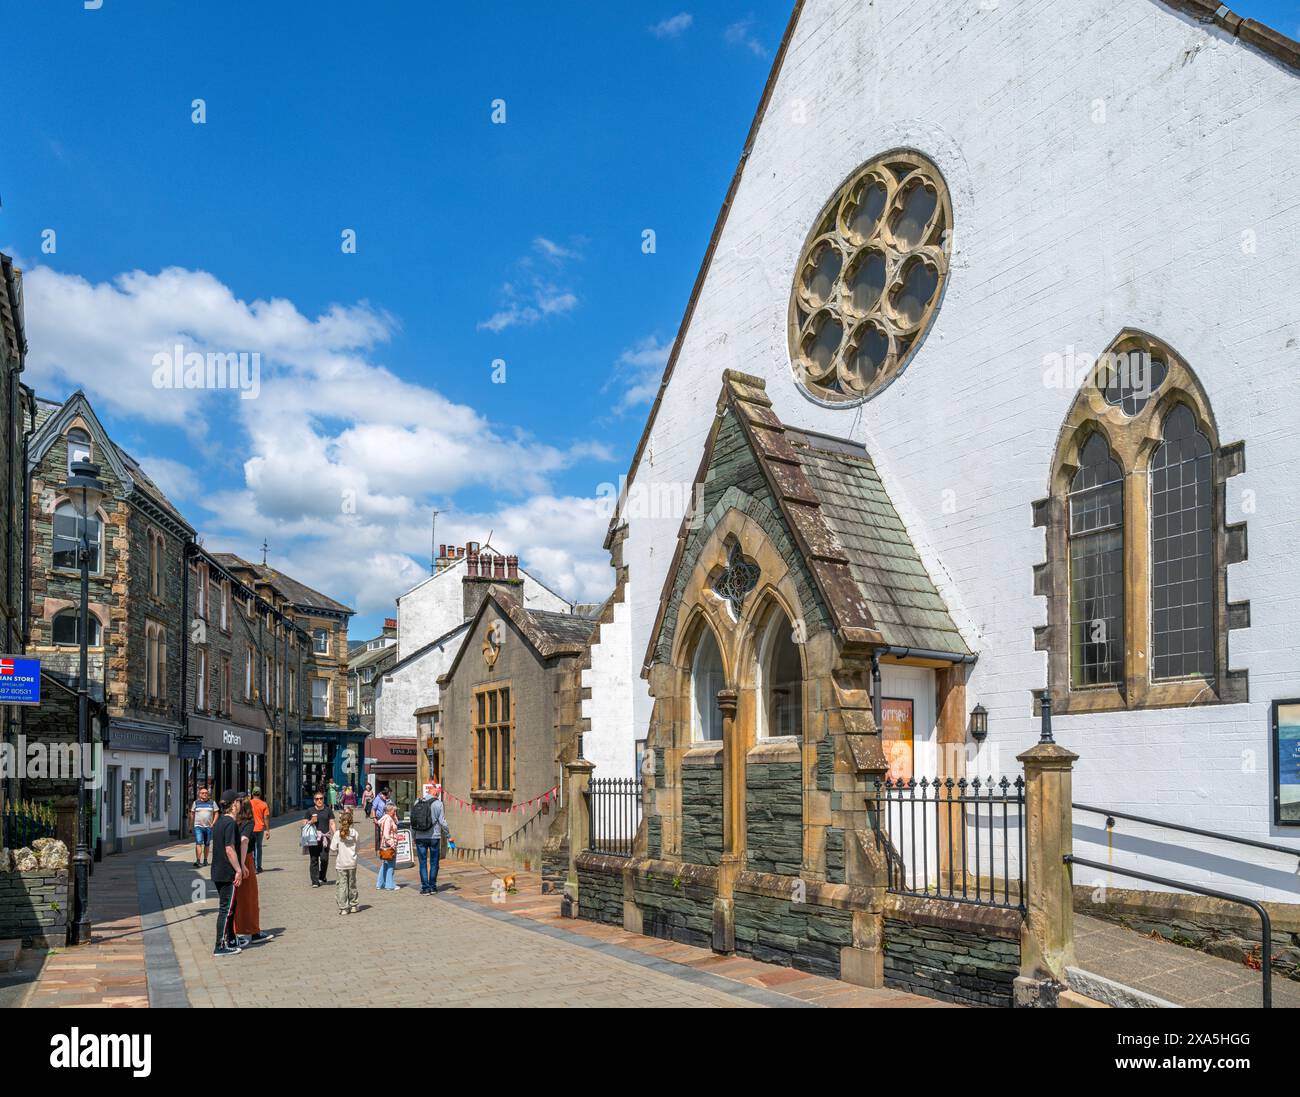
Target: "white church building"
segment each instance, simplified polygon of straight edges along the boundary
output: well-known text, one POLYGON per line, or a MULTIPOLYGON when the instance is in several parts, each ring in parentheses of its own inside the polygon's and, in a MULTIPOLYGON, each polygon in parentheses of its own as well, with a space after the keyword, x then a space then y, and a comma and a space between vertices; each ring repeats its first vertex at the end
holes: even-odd
MULTIPOLYGON (((674 736, 686 758, 717 742, 715 693, 733 688, 756 713, 753 751, 792 743, 815 768, 811 729, 823 700, 773 630, 733 640, 747 598, 771 593, 800 645, 817 606, 840 644, 859 645, 878 666, 873 712, 894 777, 1011 775, 1040 734, 1040 698, 1050 695, 1056 741, 1075 753, 1076 802, 1300 851, 1300 45, 1209 0, 971 0, 798 0, 705 255, 609 531, 618 586, 591 646, 584 750, 599 776, 656 775, 655 735, 674 736), (739 418, 766 479, 727 480, 739 418), (675 709, 663 704, 667 681, 677 672, 691 680, 675 709), (888 497, 835 478, 851 466, 888 497), (659 503, 703 498, 705 514, 659 503), (699 614, 673 616, 698 595, 699 614)), ((1075 812, 1077 856, 1282 904, 1300 904, 1296 856, 1123 821, 1108 835, 1104 817, 1075 812)), ((417 609, 422 587, 404 596, 399 659, 411 660, 461 625, 458 581, 455 617, 417 609)), ((408 727, 417 698, 385 679, 381 728, 408 727)), ((1074 883, 1141 890, 1146 886, 1080 868, 1074 883)))

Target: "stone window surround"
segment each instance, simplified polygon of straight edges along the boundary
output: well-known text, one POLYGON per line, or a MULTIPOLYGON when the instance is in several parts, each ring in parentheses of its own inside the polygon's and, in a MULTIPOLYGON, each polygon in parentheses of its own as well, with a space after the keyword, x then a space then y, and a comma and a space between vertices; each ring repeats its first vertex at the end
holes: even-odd
POLYGON ((165 701, 167 690, 168 653, 167 648, 167 630, 164 624, 152 619, 146 619, 145 626, 146 661, 145 684, 145 697, 151 703, 165 701), (151 643, 156 640, 158 648, 151 648, 151 643), (158 661, 156 668, 153 664, 156 657, 158 661))
MULTIPOLYGON (((100 524, 99 567, 89 571, 90 579, 104 578, 106 574, 104 568, 107 552, 107 533, 109 525, 106 510, 101 506, 96 508, 95 515, 100 524)), ((71 497, 65 494, 60 494, 55 497, 49 510, 50 520, 50 542, 52 551, 54 538, 53 529, 53 519, 59 508, 65 504, 72 505, 71 497)), ((54 566, 51 562, 50 573, 80 578, 80 568, 69 568, 54 566)))
MULTIPOLYGON (((54 644, 52 638, 53 618, 66 610, 78 610, 80 603, 76 600, 47 597, 43 601, 41 619, 49 624, 50 634, 49 646, 61 649, 75 650, 78 645, 54 644)), ((102 650, 105 646, 104 640, 108 631, 106 623, 110 618, 108 607, 106 603, 92 601, 87 604, 90 614, 96 618, 100 626, 101 644, 90 646, 90 650, 102 650)))
POLYGON ((1149 333, 1127 327, 1106 348, 1107 354, 1146 349, 1168 364, 1168 374, 1140 412, 1133 416, 1106 402, 1093 375, 1080 388, 1060 432, 1051 468, 1050 496, 1033 504, 1034 526, 1045 528, 1047 560, 1034 568, 1034 594, 1046 597, 1048 624, 1035 628, 1035 649, 1048 652, 1048 683, 1054 712, 1097 712, 1243 702, 1248 698, 1246 672, 1228 668, 1228 631, 1249 626, 1249 602, 1228 603, 1228 566, 1246 559, 1246 523, 1229 525, 1226 520, 1226 481, 1245 470, 1244 443, 1221 444, 1208 399, 1193 371, 1173 348, 1149 333), (1214 599, 1214 677, 1157 681, 1149 671, 1151 644, 1150 462, 1163 442, 1163 421, 1178 403, 1188 407, 1211 447, 1214 599), (1124 668, 1119 685, 1073 688, 1070 673, 1069 569, 1067 498, 1083 444, 1094 431, 1102 435, 1124 472, 1124 668))
POLYGON ((515 773, 517 764, 516 707, 516 696, 511 678, 482 684, 473 688, 470 700, 470 757, 471 799, 501 800, 513 797, 515 789, 515 773), (477 787, 478 762, 478 730, 488 728, 499 728, 503 726, 506 732, 510 754, 510 770, 508 787, 498 789, 477 787), (483 724, 477 723, 477 698, 488 693, 498 693, 503 690, 508 691, 510 700, 510 714, 508 723, 499 719, 494 723, 488 721, 483 724))

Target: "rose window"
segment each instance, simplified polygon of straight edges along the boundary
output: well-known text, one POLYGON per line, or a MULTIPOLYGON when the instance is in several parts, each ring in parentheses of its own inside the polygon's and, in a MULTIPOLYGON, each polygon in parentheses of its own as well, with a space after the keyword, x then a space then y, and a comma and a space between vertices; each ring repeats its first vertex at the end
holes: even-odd
POLYGON ((898 152, 877 158, 856 172, 823 211, 798 265, 791 307, 791 356, 799 383, 813 396, 833 402, 858 402, 873 395, 903 370, 932 320, 947 273, 952 217, 948 192, 935 166, 916 153, 898 152))

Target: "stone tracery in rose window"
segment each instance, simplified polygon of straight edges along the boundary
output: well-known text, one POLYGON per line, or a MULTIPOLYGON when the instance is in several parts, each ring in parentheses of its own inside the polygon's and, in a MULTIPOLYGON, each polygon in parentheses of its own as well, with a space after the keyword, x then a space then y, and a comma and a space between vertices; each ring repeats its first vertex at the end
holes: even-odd
POLYGON ((809 395, 832 402, 856 403, 875 394, 903 370, 927 330, 936 309, 947 273, 952 226, 951 202, 943 179, 930 161, 914 152, 895 152, 874 159, 854 173, 822 211, 797 267, 790 316, 791 357, 796 377, 809 395))

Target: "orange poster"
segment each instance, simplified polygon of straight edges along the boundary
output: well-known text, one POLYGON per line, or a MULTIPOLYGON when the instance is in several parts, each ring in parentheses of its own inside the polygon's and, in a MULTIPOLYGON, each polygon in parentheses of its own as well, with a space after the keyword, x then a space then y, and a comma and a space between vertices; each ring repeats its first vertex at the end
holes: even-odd
POLYGON ((913 777, 914 749, 914 702, 910 699, 881 698, 882 744, 888 767, 887 777, 893 781, 907 781, 913 777))

